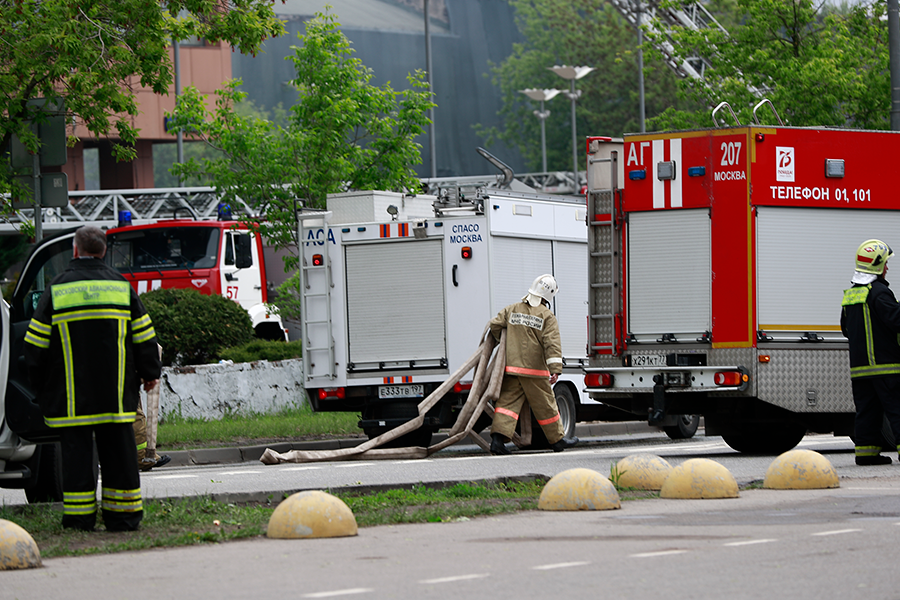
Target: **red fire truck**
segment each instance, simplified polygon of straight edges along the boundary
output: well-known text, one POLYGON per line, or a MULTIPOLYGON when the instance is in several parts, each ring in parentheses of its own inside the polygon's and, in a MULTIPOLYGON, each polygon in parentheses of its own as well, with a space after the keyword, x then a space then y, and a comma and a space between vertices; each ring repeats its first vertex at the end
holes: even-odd
POLYGON ((588 139, 589 297, 589 363, 584 381, 591 397, 656 422, 673 414, 703 414, 707 435, 721 435, 732 448, 747 452, 780 452, 795 446, 808 431, 852 435, 854 415, 846 341, 839 328, 842 291, 850 285, 856 247, 867 238, 879 238, 900 246, 900 210, 889 174, 894 172, 900 137, 897 133, 790 127, 741 126, 684 132, 626 135, 622 154, 600 160, 603 139, 588 139))
POLYGON ((266 339, 286 339, 286 332, 279 316, 267 308, 268 291, 263 245, 260 236, 234 221, 226 220, 207 220, 173 219, 140 225, 125 224, 107 231, 108 248, 107 260, 110 265, 119 270, 139 293, 161 288, 189 288, 208 295, 222 295, 237 302, 248 311, 257 336, 266 339))

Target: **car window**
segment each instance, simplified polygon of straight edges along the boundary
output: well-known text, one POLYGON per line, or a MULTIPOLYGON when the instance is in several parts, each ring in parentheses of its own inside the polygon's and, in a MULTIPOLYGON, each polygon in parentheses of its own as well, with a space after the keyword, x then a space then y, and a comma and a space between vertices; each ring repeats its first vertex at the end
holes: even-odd
POLYGON ((45 240, 37 244, 27 260, 13 295, 12 304, 15 320, 26 320, 31 318, 38 301, 51 280, 67 268, 72 258, 72 244, 75 233, 69 233, 61 236, 45 240))

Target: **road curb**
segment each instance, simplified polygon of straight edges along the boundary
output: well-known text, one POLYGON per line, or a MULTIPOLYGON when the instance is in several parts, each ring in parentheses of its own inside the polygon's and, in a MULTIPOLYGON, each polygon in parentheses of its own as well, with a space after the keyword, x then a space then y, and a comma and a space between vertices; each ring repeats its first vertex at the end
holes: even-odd
MULTIPOLYGON (((284 453, 294 450, 308 451, 321 450, 333 450, 354 447, 366 441, 365 437, 291 442, 280 442, 267 445, 260 445, 175 451, 157 450, 171 457, 170 466, 195 466, 228 464, 258 461, 264 451, 269 448, 278 453, 284 453)), ((649 426, 646 422, 624 421, 622 422, 607 422, 583 423, 576 425, 576 435, 580 438, 592 438, 617 435, 654 434, 662 432, 660 428, 649 426)), ((438 443, 447 437, 446 433, 440 432, 433 436, 433 443, 438 443)), ((471 445, 471 441, 464 439, 455 445, 471 445)), ((489 436, 486 431, 481 436, 489 442, 489 436)))

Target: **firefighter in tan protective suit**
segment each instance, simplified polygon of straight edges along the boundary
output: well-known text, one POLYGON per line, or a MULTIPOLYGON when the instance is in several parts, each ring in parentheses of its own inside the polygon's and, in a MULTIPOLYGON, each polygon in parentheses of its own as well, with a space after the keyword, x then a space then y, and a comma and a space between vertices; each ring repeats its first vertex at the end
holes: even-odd
POLYGON ((507 365, 499 397, 496 403, 491 431, 491 454, 511 454, 505 443, 513 436, 521 409, 526 401, 554 451, 559 452, 578 444, 578 438, 565 438, 552 388, 562 370, 562 355, 558 324, 549 304, 559 289, 553 275, 545 274, 535 279, 522 301, 505 307, 489 324, 493 337, 499 341, 502 329, 507 329, 506 350, 507 365))

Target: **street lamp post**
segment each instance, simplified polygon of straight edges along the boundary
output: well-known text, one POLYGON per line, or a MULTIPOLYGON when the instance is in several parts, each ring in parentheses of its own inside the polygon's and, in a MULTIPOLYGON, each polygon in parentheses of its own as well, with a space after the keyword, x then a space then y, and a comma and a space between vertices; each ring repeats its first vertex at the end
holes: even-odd
POLYGON ((575 81, 589 74, 595 68, 586 66, 574 67, 559 65, 548 68, 562 78, 570 81, 570 91, 564 93, 571 101, 572 140, 573 162, 573 173, 575 192, 577 195, 579 186, 576 120, 576 100, 581 96, 581 91, 575 89, 575 81))
POLYGON ((545 121, 549 116, 551 112, 544 109, 544 102, 550 100, 560 93, 560 90, 554 89, 538 89, 531 88, 520 91, 534 101, 540 101, 540 109, 533 112, 540 122, 541 137, 542 169, 543 174, 547 172, 545 121))

